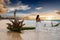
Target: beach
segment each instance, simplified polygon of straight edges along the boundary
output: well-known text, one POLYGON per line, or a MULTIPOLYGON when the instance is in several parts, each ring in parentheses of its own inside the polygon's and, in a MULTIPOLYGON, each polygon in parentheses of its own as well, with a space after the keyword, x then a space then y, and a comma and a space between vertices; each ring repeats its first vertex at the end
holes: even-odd
MULTIPOLYGON (((53 31, 50 30, 50 32, 49 30, 47 31, 43 30, 39 32, 37 32, 34 30, 25 30, 21 32, 23 33, 12 32, 7 29, 7 26, 9 26, 5 23, 12 23, 8 20, 0 20, 0 40, 60 40, 60 30, 58 31, 51 30, 53 31)), ((59 28, 54 27, 57 29, 59 28)), ((53 30, 52 26, 50 29, 52 28, 53 30)), ((48 27, 46 28, 48 29, 48 27)), ((34 23, 34 25, 35 25, 35 24, 34 23)), ((31 24, 31 26, 32 26, 32 25, 31 24)))

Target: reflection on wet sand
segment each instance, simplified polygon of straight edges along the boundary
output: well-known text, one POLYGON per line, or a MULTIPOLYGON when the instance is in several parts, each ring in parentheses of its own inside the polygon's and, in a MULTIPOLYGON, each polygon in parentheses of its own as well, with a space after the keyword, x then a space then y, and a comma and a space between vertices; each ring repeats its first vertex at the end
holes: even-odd
POLYGON ((20 34, 21 33, 13 32, 7 32, 7 36, 9 37, 8 40, 22 40, 22 38, 20 34))
POLYGON ((10 30, 8 33, 6 29, 2 30, 4 29, 0 29, 0 40, 60 40, 60 33, 56 33, 55 35, 55 32, 53 36, 50 32, 40 32, 42 31, 38 32, 35 32, 35 30, 26 30, 21 33, 14 32, 10 32, 10 30))

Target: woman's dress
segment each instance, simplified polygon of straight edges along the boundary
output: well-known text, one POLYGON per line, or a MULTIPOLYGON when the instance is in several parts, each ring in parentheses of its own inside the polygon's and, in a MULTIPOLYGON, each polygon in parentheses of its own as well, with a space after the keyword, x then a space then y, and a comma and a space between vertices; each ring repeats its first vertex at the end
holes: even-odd
POLYGON ((36 22, 36 32, 42 31, 41 30, 43 26, 44 25, 40 22, 36 22))

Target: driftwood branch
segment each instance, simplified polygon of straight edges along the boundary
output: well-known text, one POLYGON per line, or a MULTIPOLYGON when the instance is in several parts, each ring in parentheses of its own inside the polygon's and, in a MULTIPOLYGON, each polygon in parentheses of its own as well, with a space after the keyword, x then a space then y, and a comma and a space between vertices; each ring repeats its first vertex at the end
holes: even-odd
POLYGON ((51 25, 52 23, 52 27, 56 27, 56 26, 60 25, 60 23, 58 23, 55 25, 54 26, 52 22, 51 25))
POLYGON ((12 25, 10 23, 7 23, 8 26, 8 29, 10 29, 10 30, 18 30, 19 32, 20 28, 22 28, 25 24, 22 23, 24 22, 24 19, 21 21, 18 20, 16 17, 16 10, 14 11, 14 19, 13 20, 9 19, 10 22, 12 22, 12 25), (14 20, 14 21, 13 21, 14 20))

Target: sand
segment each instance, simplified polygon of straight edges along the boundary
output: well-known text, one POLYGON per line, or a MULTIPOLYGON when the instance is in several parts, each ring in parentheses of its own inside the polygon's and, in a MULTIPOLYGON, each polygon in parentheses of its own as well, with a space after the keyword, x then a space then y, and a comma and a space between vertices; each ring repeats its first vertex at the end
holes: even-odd
POLYGON ((43 31, 36 32, 35 30, 28 30, 22 31, 22 33, 11 32, 7 29, 5 28, 7 27, 6 23, 12 23, 8 20, 0 20, 0 40, 60 40, 60 31, 54 31, 52 32, 51 30, 49 31, 50 30, 46 31, 43 30, 43 31))

